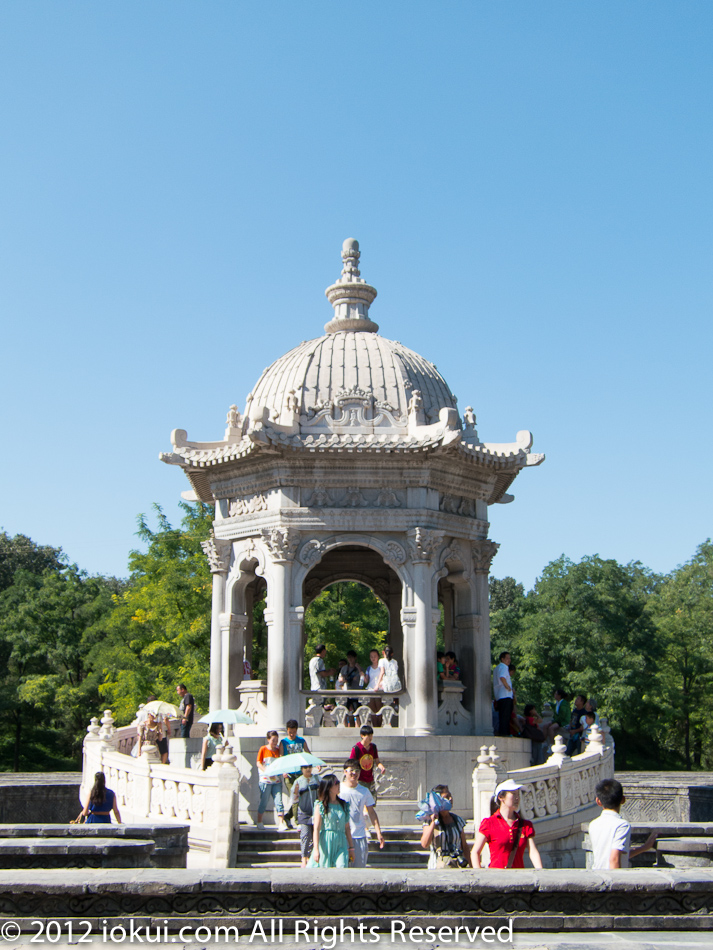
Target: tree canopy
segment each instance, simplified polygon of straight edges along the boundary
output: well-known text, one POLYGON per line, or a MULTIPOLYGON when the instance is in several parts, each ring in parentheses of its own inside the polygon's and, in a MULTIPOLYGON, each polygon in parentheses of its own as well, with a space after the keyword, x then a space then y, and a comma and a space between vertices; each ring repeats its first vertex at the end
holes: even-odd
MULTIPOLYGON (((0 533, 0 769, 42 770, 78 767, 82 741, 89 718, 109 706, 119 723, 129 723, 148 694, 174 702, 176 683, 186 681, 200 710, 207 711, 212 577, 200 544, 210 535, 213 512, 207 505, 183 504, 181 525, 174 528, 156 506, 151 521, 142 515, 137 523, 140 548, 130 553, 128 579, 91 577, 69 561, 59 548, 40 546, 25 536, 0 533)), ((626 564, 592 555, 575 562, 563 556, 546 565, 530 592, 512 577, 490 579, 492 662, 506 648, 513 658, 518 705, 550 701, 555 687, 594 696, 614 729, 619 767, 713 768, 713 742, 708 725, 713 715, 713 545, 709 539, 700 546, 690 561, 661 577, 637 562, 626 564)), ((305 611, 305 667, 319 642, 327 645, 327 667, 335 667, 351 648, 365 667, 370 650, 388 642, 388 610, 366 586, 342 581, 321 592, 305 611)), ((266 675, 266 635, 264 590, 253 607, 253 665, 256 675, 266 675)))

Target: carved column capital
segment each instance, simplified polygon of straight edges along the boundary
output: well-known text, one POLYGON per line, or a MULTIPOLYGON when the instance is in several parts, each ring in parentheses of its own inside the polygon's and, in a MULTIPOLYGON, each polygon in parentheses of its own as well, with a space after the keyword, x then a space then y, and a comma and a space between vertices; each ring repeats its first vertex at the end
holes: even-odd
POLYGON ((301 540, 299 532, 293 530, 295 529, 274 527, 275 528, 264 528, 261 532, 262 537, 271 555, 273 561, 278 562, 292 561, 295 557, 295 554, 301 540))
POLYGON ((445 532, 438 531, 417 527, 408 531, 408 540, 411 556, 411 560, 415 563, 429 563, 442 544, 445 532))
POLYGON ((211 573, 227 573, 229 568, 231 548, 232 545, 230 541, 217 540, 215 537, 211 537, 201 543, 202 549, 208 560, 211 573))
POLYGON ((498 550, 500 545, 488 539, 471 542, 471 549, 474 569, 476 574, 489 574, 491 563, 498 550))

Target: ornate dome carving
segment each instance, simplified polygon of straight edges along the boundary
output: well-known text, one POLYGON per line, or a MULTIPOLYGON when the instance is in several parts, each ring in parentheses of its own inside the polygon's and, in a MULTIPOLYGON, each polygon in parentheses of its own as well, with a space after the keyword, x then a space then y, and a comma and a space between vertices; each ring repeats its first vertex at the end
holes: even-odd
POLYGON ((456 401, 447 384, 434 365, 418 354, 399 343, 384 338, 371 331, 338 331, 301 344, 274 362, 262 375, 248 398, 247 415, 252 415, 257 407, 267 407, 270 421, 282 422, 292 400, 296 399, 303 430, 310 427, 310 422, 330 405, 337 404, 346 414, 355 408, 351 403, 373 402, 374 415, 381 409, 385 427, 399 426, 406 428, 409 408, 414 392, 420 393, 425 424, 437 422, 442 408, 456 409, 456 401))

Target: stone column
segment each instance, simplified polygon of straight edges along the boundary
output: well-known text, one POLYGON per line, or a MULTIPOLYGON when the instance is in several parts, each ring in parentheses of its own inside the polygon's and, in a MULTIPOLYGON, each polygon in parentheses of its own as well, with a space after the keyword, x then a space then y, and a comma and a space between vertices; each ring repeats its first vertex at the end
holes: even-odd
MULTIPOLYGON (((409 638, 411 657, 409 668, 410 681, 408 685, 411 701, 409 720, 409 733, 416 735, 432 735, 438 728, 436 673, 436 625, 432 600, 432 557, 442 544, 443 533, 419 528, 408 531, 408 540, 412 561, 414 617, 412 634, 409 638)), ((403 622, 407 619, 402 611, 403 622)))
POLYGON ((221 615, 225 610, 225 595, 227 575, 230 563, 231 541, 220 541, 211 537, 200 545, 208 560, 213 579, 211 621, 209 705, 211 710, 219 710, 221 703, 221 675, 222 651, 221 615))
POLYGON ((489 591, 488 580, 491 561, 497 552, 499 545, 487 539, 472 542, 471 549, 475 580, 475 606, 478 614, 473 619, 472 638, 475 667, 473 709, 475 735, 491 735, 493 730, 492 725, 492 692, 489 614, 489 591))
POLYGON ((221 614, 220 620, 221 632, 221 691, 220 708, 227 709, 234 709, 238 706, 239 698, 237 690, 243 678, 243 654, 248 618, 246 614, 221 614))
POLYGON ((286 721, 291 718, 302 719, 303 713, 299 695, 301 666, 301 627, 302 607, 291 608, 290 596, 294 556, 300 540, 298 533, 286 528, 263 529, 262 535, 270 554, 265 620, 268 628, 267 677, 267 706, 271 728, 283 728, 286 721))

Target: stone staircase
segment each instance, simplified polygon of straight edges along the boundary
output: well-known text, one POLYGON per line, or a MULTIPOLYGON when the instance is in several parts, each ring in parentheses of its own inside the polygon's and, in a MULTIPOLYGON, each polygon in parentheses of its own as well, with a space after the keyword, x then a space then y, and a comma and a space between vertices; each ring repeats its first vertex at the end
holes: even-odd
MULTIPOLYGON (((241 826, 236 864, 237 868, 274 869, 300 867, 300 846, 298 829, 280 833, 272 826, 261 831, 251 827, 241 826)), ((381 851, 375 838, 370 839, 368 865, 373 869, 400 868, 426 869, 429 853, 420 846, 421 826, 397 826, 383 829, 386 845, 381 851)))

